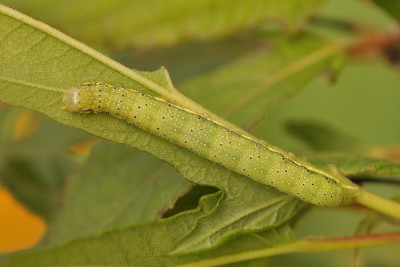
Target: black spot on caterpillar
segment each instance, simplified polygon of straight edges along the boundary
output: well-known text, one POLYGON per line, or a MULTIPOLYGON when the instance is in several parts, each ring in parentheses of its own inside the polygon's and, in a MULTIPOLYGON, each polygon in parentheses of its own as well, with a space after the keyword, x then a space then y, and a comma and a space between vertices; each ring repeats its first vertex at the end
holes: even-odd
POLYGON ((73 112, 101 112, 110 114, 126 121, 134 126, 167 140, 181 147, 189 150, 209 160, 250 178, 255 181, 273 187, 282 192, 289 194, 309 203, 320 206, 333 207, 353 202, 354 185, 345 182, 340 178, 321 171, 307 163, 292 157, 287 153, 260 143, 229 129, 218 123, 203 117, 193 112, 167 102, 159 98, 151 96, 135 90, 116 87, 102 83, 92 82, 94 83, 84 83, 79 86, 67 90, 63 97, 63 102, 67 110, 73 112))

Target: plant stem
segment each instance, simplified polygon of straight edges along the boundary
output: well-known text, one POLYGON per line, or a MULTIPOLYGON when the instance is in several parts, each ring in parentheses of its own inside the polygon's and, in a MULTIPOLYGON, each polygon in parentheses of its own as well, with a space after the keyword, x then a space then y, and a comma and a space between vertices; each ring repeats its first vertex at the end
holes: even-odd
POLYGON ((356 202, 362 205, 378 212, 386 215, 396 219, 400 222, 400 203, 398 203, 382 197, 366 190, 365 190, 361 188, 360 189, 355 199, 356 202))

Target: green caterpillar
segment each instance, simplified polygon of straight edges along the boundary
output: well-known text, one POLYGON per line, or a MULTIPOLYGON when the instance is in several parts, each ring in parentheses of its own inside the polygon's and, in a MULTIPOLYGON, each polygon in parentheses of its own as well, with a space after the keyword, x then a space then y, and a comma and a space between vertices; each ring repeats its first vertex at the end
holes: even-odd
POLYGON ((308 163, 299 160, 292 157, 287 153, 260 143, 229 129, 218 123, 203 117, 190 111, 167 102, 156 97, 150 96, 135 90, 116 87, 102 83, 84 83, 79 86, 67 90, 63 97, 63 102, 67 110, 73 112, 101 112, 108 113, 152 134, 165 139, 181 147, 188 149, 209 160, 250 178, 255 181, 275 188, 282 192, 295 196, 302 200, 318 206, 333 207, 347 204, 352 202, 356 185, 334 176, 316 169, 308 163))

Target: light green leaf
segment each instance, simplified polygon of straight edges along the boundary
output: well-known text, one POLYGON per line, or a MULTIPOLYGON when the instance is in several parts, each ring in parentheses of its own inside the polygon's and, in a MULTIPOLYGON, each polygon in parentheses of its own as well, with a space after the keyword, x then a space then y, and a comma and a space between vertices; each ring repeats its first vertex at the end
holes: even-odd
POLYGON ((247 1, 231 0, 218 1, 208 0, 196 0, 188 2, 177 0, 136 1, 110 0, 88 0, 84 2, 76 0, 65 2, 57 2, 42 0, 32 2, 11 0, 13 1, 1 1, 5 4, 39 18, 83 40, 97 44, 101 43, 119 47, 135 46, 141 48, 145 48, 163 45, 171 45, 183 40, 204 40, 217 38, 257 27, 261 25, 279 23, 285 25, 291 32, 304 25, 307 18, 314 13, 324 0, 303 1, 299 0, 288 2, 270 0, 266 1, 254 0, 247 1))
POLYGON ((0 25, 4 25, 0 30, 0 61, 5 63, 0 66, 0 98, 3 102, 36 110, 61 123, 82 129, 97 136, 146 151, 167 162, 187 179, 197 184, 214 186, 224 191, 224 198, 220 201, 232 200, 225 203, 224 214, 217 219, 210 216, 210 221, 216 221, 214 228, 205 233, 198 233, 197 226, 192 230, 196 240, 204 240, 210 233, 215 237, 207 244, 196 241, 197 245, 189 249, 195 250, 213 246, 220 243, 225 238, 240 234, 239 227, 251 231, 282 225, 298 214, 305 205, 297 199, 278 192, 267 186, 261 185, 170 143, 131 126, 124 122, 105 114, 74 114, 61 109, 61 100, 63 89, 75 86, 81 82, 95 80, 137 89, 155 95, 159 95, 194 111, 202 110, 174 90, 164 69, 154 73, 144 73, 130 70, 50 28, 1 5, 0 25), (273 220, 259 220, 266 217, 261 213, 267 209, 273 220), (232 215, 236 216, 240 223, 231 222, 232 215), (247 196, 254 196, 247 202, 247 196))

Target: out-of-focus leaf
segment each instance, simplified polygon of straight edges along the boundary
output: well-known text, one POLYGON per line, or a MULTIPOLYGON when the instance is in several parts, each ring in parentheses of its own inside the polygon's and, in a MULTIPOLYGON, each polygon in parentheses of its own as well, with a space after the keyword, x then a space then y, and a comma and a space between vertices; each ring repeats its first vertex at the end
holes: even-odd
POLYGON ((63 204, 54 221, 50 225, 46 239, 47 243, 58 243, 82 236, 88 236, 107 229, 132 225, 141 222, 154 220, 160 217, 167 209, 172 207, 177 198, 190 189, 191 185, 180 177, 174 170, 165 163, 147 154, 135 151, 127 147, 104 142, 97 145, 88 160, 70 183, 63 200, 63 204))
POLYGON ((2 3, 27 13, 63 30, 80 39, 97 44, 101 43, 121 47, 136 46, 142 48, 164 45, 171 45, 183 40, 205 40, 228 35, 269 23, 277 22, 286 26, 291 32, 304 25, 307 18, 313 14, 325 0, 319 0, 306 1, 298 0, 288 2, 271 0, 252 0, 248 1, 230 0, 215 1, 211 0, 194 0, 189 2, 177 0, 134 1, 112 0, 88 0, 84 2, 77 0, 65 2, 61 1, 55 2, 47 0, 25 1, 7 0, 2 3))
POLYGON ((23 111, 16 119, 15 124, 13 128, 13 140, 17 142, 23 139, 28 138, 36 131, 40 121, 40 115, 34 112, 30 111, 23 111))
POLYGON ((347 135, 321 123, 307 121, 297 122, 292 121, 288 124, 288 128, 291 133, 301 139, 313 150, 329 154, 325 154, 319 155, 317 154, 308 159, 310 162, 319 167, 328 169, 332 167, 328 165, 334 165, 343 175, 350 176, 355 180, 360 179, 364 179, 368 176, 374 176, 376 180, 382 180, 382 183, 386 178, 383 176, 392 175, 396 175, 400 174, 400 164, 394 161, 363 156, 359 153, 366 153, 369 147, 347 135), (338 153, 342 154, 336 155, 338 153))
POLYGON ((66 128, 55 124, 47 119, 42 119, 38 128, 29 138, 21 140, 14 140, 13 133, 19 118, 23 111, 13 108, 8 108, 0 111, 0 181, 24 204, 30 209, 47 220, 51 220, 59 208, 67 178, 76 165, 72 154, 68 152, 68 146, 85 136, 80 132, 70 128, 66 128))
POLYGON ((175 85, 179 88, 181 83, 189 80, 199 75, 205 75, 226 64, 238 57, 242 57, 249 53, 265 45, 265 40, 256 36, 243 35, 245 36, 237 36, 225 39, 212 40, 206 41, 185 43, 169 47, 156 47, 145 51, 127 50, 122 50, 114 49, 108 52, 110 56, 123 64, 136 69, 150 70, 157 69, 161 65, 167 68, 173 79, 175 85))
POLYGON ((396 0, 372 0, 375 4, 384 10, 391 15, 398 21, 400 22, 400 2, 396 0))
POLYGON ((345 155, 340 156, 324 156, 312 158, 309 158, 309 161, 318 166, 322 168, 327 166, 330 164, 336 166, 341 173, 347 176, 354 176, 383 175, 400 175, 400 164, 396 162, 383 159, 378 159, 361 156, 345 155))
POLYGON ((222 65, 212 73, 206 74, 185 83, 182 90, 192 98, 206 104, 212 111, 225 117, 248 130, 252 128, 264 118, 267 108, 279 100, 287 98, 299 92, 304 86, 308 82, 318 74, 327 73, 330 77, 334 77, 342 65, 344 57, 343 50, 343 44, 337 44, 327 43, 317 37, 306 34, 284 39, 280 36, 272 35, 264 35, 266 41, 253 51, 244 56, 237 58, 232 62, 222 65))
POLYGON ((319 122, 307 120, 301 121, 292 121, 288 122, 286 128, 288 132, 298 138, 306 144, 310 149, 317 151, 349 151, 353 152, 360 151, 363 147, 358 140, 356 140, 350 136, 347 135, 334 129, 328 125, 319 122))

